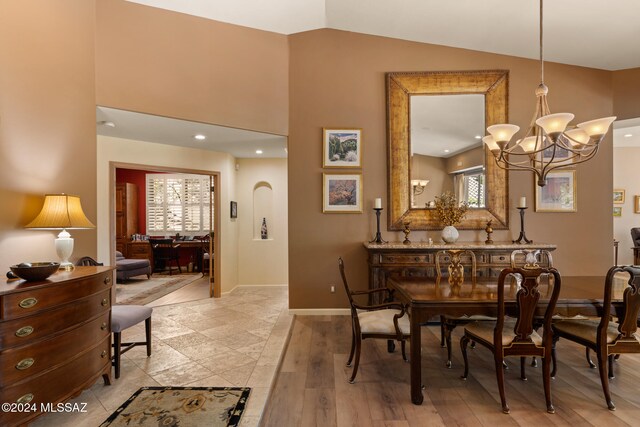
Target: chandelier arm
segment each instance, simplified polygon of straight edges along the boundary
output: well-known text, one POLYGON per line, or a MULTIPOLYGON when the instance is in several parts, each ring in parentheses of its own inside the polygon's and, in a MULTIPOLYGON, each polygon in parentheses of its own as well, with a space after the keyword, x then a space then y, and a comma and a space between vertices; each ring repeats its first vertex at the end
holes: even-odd
POLYGON ((507 167, 501 166, 499 165, 502 169, 507 170, 512 170, 517 171, 518 169, 523 170, 527 170, 534 171, 535 173, 535 168, 531 166, 527 166, 527 163, 529 163, 530 165, 531 160, 528 162, 517 163, 512 162, 507 159, 506 157, 502 156, 501 155, 499 160, 496 156, 496 162, 501 161, 505 163, 507 165, 517 169, 510 169, 507 167))

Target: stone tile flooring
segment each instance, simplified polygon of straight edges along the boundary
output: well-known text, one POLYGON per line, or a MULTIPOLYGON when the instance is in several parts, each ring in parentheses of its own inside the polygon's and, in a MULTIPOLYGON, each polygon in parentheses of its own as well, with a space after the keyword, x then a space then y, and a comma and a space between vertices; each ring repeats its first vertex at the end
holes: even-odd
MULTIPOLYGON (((122 357, 121 376, 118 380, 112 379, 112 386, 103 385, 102 379, 70 402, 87 402, 87 412, 70 414, 60 413, 44 415, 31 425, 36 427, 51 426, 60 427, 97 426, 141 386, 169 385, 174 386, 247 386, 252 388, 251 395, 240 425, 245 426, 258 426, 289 332, 293 316, 288 314, 288 301, 287 286, 257 287, 239 287, 219 299, 206 299, 158 307, 154 307, 152 322, 153 347, 151 357, 147 358, 145 346, 135 347, 122 357)), ((144 323, 123 331, 123 341, 144 341, 144 323)))

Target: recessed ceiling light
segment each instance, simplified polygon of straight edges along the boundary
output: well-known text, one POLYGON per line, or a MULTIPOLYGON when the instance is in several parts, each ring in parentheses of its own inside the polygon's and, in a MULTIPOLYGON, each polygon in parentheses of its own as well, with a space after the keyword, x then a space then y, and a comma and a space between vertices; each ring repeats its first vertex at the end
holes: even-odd
POLYGON ((480 139, 483 137, 479 135, 477 135, 476 134, 475 139, 480 139))
POLYGON ((444 151, 445 153, 449 153, 451 151, 449 149, 445 149, 444 151))
POLYGON ((96 123, 99 125, 104 126, 105 126, 109 127, 114 128, 116 127, 115 123, 111 121, 100 121, 96 123))
POLYGON ((256 154, 261 154, 264 152, 260 149, 258 149, 257 151, 256 149, 256 154))
POLYGON ((632 134, 625 134, 624 136, 625 138, 629 138, 633 136, 632 134))
POLYGON ((193 136, 194 139, 198 140, 202 141, 200 140, 205 140, 206 138, 206 136, 202 134, 197 134, 193 136))

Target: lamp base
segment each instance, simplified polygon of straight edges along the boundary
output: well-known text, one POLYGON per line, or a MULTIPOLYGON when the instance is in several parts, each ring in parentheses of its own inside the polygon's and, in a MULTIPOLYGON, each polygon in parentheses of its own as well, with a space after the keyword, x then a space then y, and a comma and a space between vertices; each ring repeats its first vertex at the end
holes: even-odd
POLYGON ((67 231, 63 229, 55 240, 55 247, 58 257, 62 260, 60 264, 60 270, 70 271, 74 269, 73 264, 69 260, 70 257, 73 251, 74 244, 74 240, 67 231))

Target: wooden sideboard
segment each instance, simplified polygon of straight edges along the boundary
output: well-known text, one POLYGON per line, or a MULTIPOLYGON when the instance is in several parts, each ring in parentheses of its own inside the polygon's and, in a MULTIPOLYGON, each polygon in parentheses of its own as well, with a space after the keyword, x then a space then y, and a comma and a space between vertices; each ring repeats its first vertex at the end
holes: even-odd
POLYGON ((12 281, 0 282, 0 403, 21 403, 23 410, 14 412, 0 411, 0 426, 13 426, 25 424, 29 420, 43 414, 41 404, 56 404, 78 395, 82 390, 92 386, 101 375, 106 384, 110 384, 111 358, 110 323, 111 294, 113 267, 77 267, 71 272, 58 271, 47 280, 39 282, 12 281))
MULTIPOLYGON (((420 276, 433 277, 436 273, 435 269, 436 265, 435 254, 441 250, 470 250, 475 254, 477 266, 477 275, 481 277, 488 276, 497 277, 502 269, 510 266, 510 257, 513 250, 526 249, 532 250, 539 249, 550 251, 556 250, 556 246, 552 244, 515 244, 508 242, 499 242, 490 244, 467 242, 461 242, 453 244, 441 244, 415 243, 407 244, 391 242, 386 244, 364 243, 364 247, 368 252, 369 280, 369 287, 373 289, 387 286, 386 281, 389 276, 412 277, 420 276)), ((447 256, 441 256, 440 262, 445 268, 449 260, 447 256)), ((467 262, 466 255, 461 256, 463 263, 467 262)), ((375 298, 371 303, 380 303, 375 298)))
POLYGON ((152 247, 150 241, 146 240, 140 240, 138 241, 128 241, 126 244, 127 258, 138 259, 148 259, 153 269, 154 263, 153 252, 152 247))

